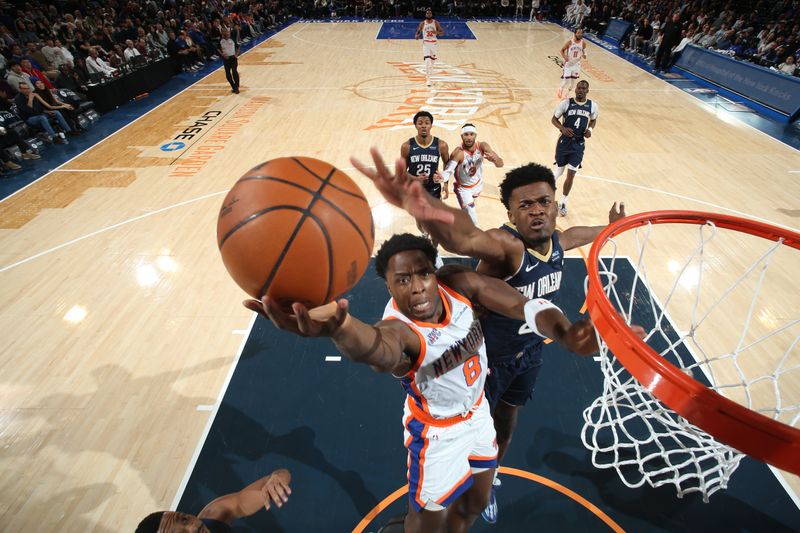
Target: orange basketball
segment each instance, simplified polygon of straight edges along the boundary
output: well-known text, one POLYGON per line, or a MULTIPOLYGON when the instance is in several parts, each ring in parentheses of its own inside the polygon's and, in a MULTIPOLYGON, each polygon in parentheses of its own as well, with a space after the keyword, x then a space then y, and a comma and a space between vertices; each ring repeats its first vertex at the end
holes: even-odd
POLYGON ((270 160, 252 169, 237 181, 224 200, 218 219, 217 240, 224 264, 235 282, 252 297, 260 298, 266 293, 283 305, 300 302, 311 308, 327 303, 350 290, 365 272, 373 248, 374 228, 370 208, 364 194, 351 178, 328 163, 308 157, 293 157, 270 160))

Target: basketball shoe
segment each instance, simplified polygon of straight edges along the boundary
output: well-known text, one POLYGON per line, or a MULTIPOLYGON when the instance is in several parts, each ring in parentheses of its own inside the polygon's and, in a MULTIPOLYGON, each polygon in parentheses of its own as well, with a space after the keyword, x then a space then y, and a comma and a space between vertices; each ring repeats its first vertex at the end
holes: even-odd
POLYGON ((497 475, 494 479, 492 484, 489 502, 481 514, 482 518, 488 523, 492 524, 496 523, 498 516, 498 507, 496 499, 496 490, 503 484, 497 475))

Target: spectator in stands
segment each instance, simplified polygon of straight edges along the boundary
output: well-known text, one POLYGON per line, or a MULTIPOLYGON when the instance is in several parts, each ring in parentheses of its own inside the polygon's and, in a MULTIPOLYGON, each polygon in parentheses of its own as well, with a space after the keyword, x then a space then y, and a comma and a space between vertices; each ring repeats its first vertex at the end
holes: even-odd
POLYGON ((20 63, 16 61, 12 61, 10 68, 6 76, 6 80, 11 87, 15 92, 19 92, 19 85, 22 83, 31 83, 30 76, 22 71, 20 63))
POLYGON ((0 23, 0 40, 9 48, 15 44, 16 44, 16 40, 6 25, 0 23))
POLYGON ((40 98, 43 106, 46 110, 57 111, 62 114, 69 125, 71 129, 70 134, 78 135, 84 131, 79 125, 74 106, 59 100, 53 92, 46 88, 40 79, 34 79, 34 88, 33 92, 40 98))
POLYGON ((200 67, 192 51, 185 46, 185 43, 180 43, 184 45, 182 46, 179 44, 174 31, 169 31, 168 34, 169 40, 167 46, 167 50, 170 56, 177 60, 180 66, 183 71, 196 72, 200 67))
POLYGON ((134 57, 140 56, 141 54, 137 48, 135 47, 135 43, 129 38, 126 42, 126 47, 123 53, 125 61, 128 62, 132 61, 134 57))
POLYGON ((37 43, 29 42, 26 46, 27 57, 31 60, 32 65, 39 70, 44 71, 52 80, 57 74, 57 70, 42 52, 41 48, 37 43))
POLYGON ((785 60, 778 68, 778 70, 787 75, 794 76, 798 70, 794 55, 788 55, 785 60))
POLYGON ((78 94, 81 99, 86 99, 84 94, 87 90, 86 84, 80 81, 71 63, 67 63, 59 66, 59 76, 56 78, 55 83, 56 87, 70 90, 75 93, 78 94))
POLYGON ((653 30, 647 18, 643 17, 639 22, 635 32, 632 33, 629 45, 631 51, 635 52, 644 51, 644 46, 652 37, 653 30))
POLYGON ((74 56, 67 48, 63 46, 60 40, 57 39, 52 42, 54 42, 54 48, 61 54, 57 54, 63 57, 57 60, 58 66, 62 65, 62 60, 65 60, 65 62, 74 64, 74 56))
MULTIPOLYGON (((40 42, 38 35, 34 32, 20 19, 18 19, 17 24, 18 31, 17 33, 18 37, 18 41, 23 43, 34 42, 40 42)), ((35 26, 32 23, 31 28, 35 26)))
POLYGON ((169 41, 169 37, 167 33, 164 29, 162 24, 158 23, 159 24, 155 24, 153 31, 148 35, 148 43, 150 46, 159 48, 163 50, 167 50, 167 44, 169 41))
POLYGON ((33 92, 30 84, 24 82, 19 84, 19 94, 15 97, 14 101, 21 117, 27 124, 33 127, 37 127, 47 132, 56 144, 65 144, 64 132, 71 131, 69 126, 59 111, 55 110, 46 110, 40 97, 33 92), (50 123, 49 118, 53 118, 57 121, 63 132, 57 134, 50 123))
POLYGON ((22 71, 30 76, 31 79, 36 78, 41 79, 49 89, 54 89, 54 87, 50 81, 44 73, 40 70, 36 68, 32 65, 31 61, 27 59, 20 60, 20 66, 22 71))
POLYGON ((94 47, 89 47, 89 55, 86 59, 86 67, 89 74, 99 74, 103 77, 112 77, 117 70, 100 58, 98 54, 98 50, 94 47))
POLYGON ((84 58, 80 57, 76 57, 74 63, 73 69, 75 76, 76 80, 78 80, 82 86, 86 87, 89 83, 91 78, 84 58))
POLYGON ((192 61, 192 67, 196 69, 202 68, 204 64, 202 60, 202 53, 200 49, 191 39, 185 30, 181 30, 178 37, 175 40, 176 44, 181 51, 186 51, 186 57, 192 61))

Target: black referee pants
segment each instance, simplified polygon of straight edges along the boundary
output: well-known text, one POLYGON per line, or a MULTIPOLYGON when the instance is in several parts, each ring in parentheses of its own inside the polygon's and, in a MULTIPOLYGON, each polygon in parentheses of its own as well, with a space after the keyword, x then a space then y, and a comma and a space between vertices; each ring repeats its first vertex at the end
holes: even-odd
POLYGON ((234 55, 224 58, 224 66, 226 78, 229 83, 234 91, 238 90, 239 86, 238 62, 238 58, 234 55))

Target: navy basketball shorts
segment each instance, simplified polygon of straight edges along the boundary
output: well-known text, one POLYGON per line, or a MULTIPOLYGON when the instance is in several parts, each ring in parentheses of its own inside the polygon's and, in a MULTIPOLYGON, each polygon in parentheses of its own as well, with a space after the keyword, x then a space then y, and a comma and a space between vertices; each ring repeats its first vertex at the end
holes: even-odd
POLYGON ((578 170, 581 166, 582 161, 586 145, 582 142, 577 142, 571 139, 562 136, 557 143, 555 157, 555 163, 557 167, 562 167, 566 166, 573 170, 578 170))
POLYGON ((502 362, 493 363, 490 356, 489 365, 490 371, 486 379, 485 393, 493 413, 499 401, 515 406, 523 406, 532 396, 537 378, 543 362, 542 355, 542 346, 540 342, 534 346, 525 348, 519 357, 511 359, 504 358, 502 362))
POLYGON ((437 199, 441 199, 442 188, 442 184, 438 183, 429 182, 429 183, 424 184, 423 188, 433 197, 437 199))

